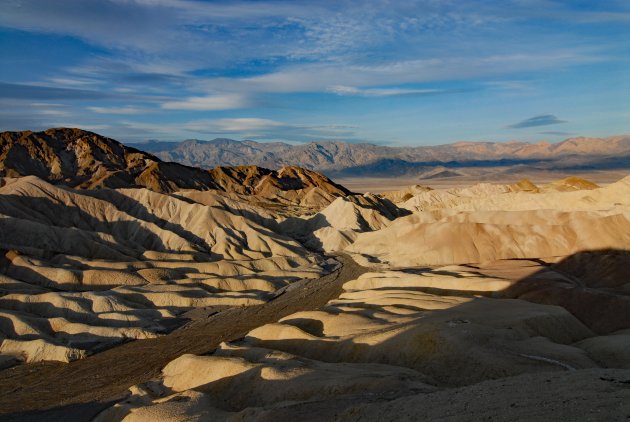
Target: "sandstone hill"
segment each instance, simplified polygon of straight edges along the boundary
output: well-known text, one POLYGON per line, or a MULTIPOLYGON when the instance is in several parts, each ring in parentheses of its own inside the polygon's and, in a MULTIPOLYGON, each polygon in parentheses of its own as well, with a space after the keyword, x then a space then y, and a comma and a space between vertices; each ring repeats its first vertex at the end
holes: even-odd
POLYGON ((295 280, 316 277, 322 273, 322 260, 282 233, 267 211, 212 191, 168 195, 145 189, 120 189, 78 190, 52 185, 34 176, 6 180, 0 191, 0 366, 18 361, 34 362, 42 360, 71 361, 130 339, 153 338, 182 324, 182 313, 199 308, 240 306, 258 304, 270 298, 273 292, 295 280))
POLYGON ((289 218, 280 223, 282 230, 307 244, 316 243, 324 250, 349 252, 366 267, 366 273, 345 282, 339 295, 318 309, 297 312, 251 330, 243 338, 223 343, 204 355, 185 354, 167 363, 157 378, 130 388, 127 397, 98 415, 97 421, 140 421, 184 415, 193 419, 247 420, 404 420, 418 418, 468 421, 506 415, 511 420, 621 420, 628 411, 630 363, 627 352, 630 342, 630 302, 628 293, 630 177, 602 188, 582 179, 570 177, 539 187, 528 181, 502 185, 481 184, 467 188, 427 190, 415 187, 387 194, 409 212, 389 213, 382 203, 371 207, 368 194, 355 202, 341 197, 314 216, 289 218))

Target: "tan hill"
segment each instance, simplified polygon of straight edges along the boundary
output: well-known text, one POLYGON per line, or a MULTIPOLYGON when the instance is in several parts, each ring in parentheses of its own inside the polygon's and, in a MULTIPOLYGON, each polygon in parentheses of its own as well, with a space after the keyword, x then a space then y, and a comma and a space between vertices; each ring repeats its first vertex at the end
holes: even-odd
POLYGON ((534 193, 539 192, 539 188, 533 182, 528 179, 524 178, 526 179, 522 179, 515 183, 510 185, 511 190, 516 192, 521 191, 530 192, 534 193))
POLYGON ((557 181, 551 182, 549 185, 545 186, 545 189, 550 190, 554 190, 563 192, 567 191, 586 190, 590 190, 599 188, 598 185, 582 178, 572 176, 557 181))
POLYGON ((375 231, 384 228, 397 218, 410 212, 406 210, 399 208, 390 201, 375 195, 365 194, 337 198, 328 206, 314 215, 305 217, 290 217, 280 222, 281 231, 297 239, 303 244, 313 250, 332 252, 342 250, 353 242, 359 233, 375 231))
MULTIPOLYGON (((0 186, 0 370, 0 391, 0 419, 35 415, 41 419, 76 419, 115 420, 211 419, 226 420, 350 420, 469 417, 487 419, 505 408, 512 420, 584 419, 625 419, 629 410, 630 287, 627 276, 630 263, 630 176, 602 188, 577 176, 538 186, 527 180, 436 190, 416 186, 382 195, 355 195, 314 171, 288 165, 277 170, 254 166, 220 167, 204 170, 169 163, 95 134, 74 130, 54 130, 42 133, 3 134, 0 186)), ((511 143, 501 146, 461 143, 455 147, 471 156, 521 148, 526 155, 546 150, 548 146, 511 143)), ((596 143, 575 142, 562 145, 562 150, 590 152, 596 143)), ((445 165, 424 174, 456 178, 445 165)))
POLYGON ((236 166, 234 167, 219 167, 209 170, 216 184, 224 191, 242 194, 255 195, 267 198, 279 197, 289 199, 296 198, 313 189, 317 189, 325 195, 329 195, 333 197, 349 195, 350 191, 325 176, 310 170, 293 166, 285 166, 278 170, 271 170, 255 166, 236 166), (290 195, 289 191, 295 191, 294 195, 290 195))
MULTIPOLYGON (((630 245, 630 220, 628 214, 630 203, 630 176, 605 187, 592 189, 592 184, 568 179, 571 186, 583 186, 587 189, 551 189, 539 194, 534 191, 513 191, 509 185, 493 185, 483 184, 467 189, 434 190, 419 193, 399 206, 412 211, 411 215, 397 219, 383 230, 359 234, 355 242, 345 250, 355 253, 362 262, 383 262, 395 266, 441 265, 485 262, 503 259, 566 256, 583 250, 613 248, 624 249, 630 245)), ((567 186, 567 178, 558 185, 567 186)))
POLYGON ((52 185, 33 176, 9 180, 0 189, 0 360, 15 359, 30 362, 45 360, 74 360, 127 340, 155 337, 183 323, 179 318, 185 312, 198 308, 252 305, 262 303, 276 290, 297 279, 317 277, 322 271, 319 258, 279 231, 272 218, 263 210, 212 191, 168 195, 145 189, 120 189, 78 190, 52 185))

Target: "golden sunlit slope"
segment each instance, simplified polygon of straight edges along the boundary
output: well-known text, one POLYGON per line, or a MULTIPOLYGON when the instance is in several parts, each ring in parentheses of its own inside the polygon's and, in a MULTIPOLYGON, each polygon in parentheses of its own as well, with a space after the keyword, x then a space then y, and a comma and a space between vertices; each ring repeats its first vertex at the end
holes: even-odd
POLYGON ((483 262, 501 259, 564 256, 584 250, 608 248, 625 249, 630 246, 630 177, 602 188, 593 188, 590 184, 586 190, 546 190, 541 193, 523 191, 515 192, 507 185, 482 185, 466 189, 436 190, 421 192, 399 205, 413 212, 410 216, 399 218, 382 230, 359 234, 354 243, 345 249, 364 262, 380 262, 395 266, 438 265, 483 262))
MULTIPOLYGON (((630 337, 627 329, 598 335, 592 330, 602 324, 586 324, 562 307, 507 298, 510 289, 530 282, 526 279, 561 280, 570 269, 576 288, 589 281, 579 271, 585 259, 607 264, 609 284, 618 278, 628 255, 602 252, 589 257, 578 255, 552 266, 524 260, 499 262, 485 267, 452 266, 430 269, 376 270, 344 283, 341 295, 318 310, 298 312, 253 330, 241 340, 223 344, 211 354, 202 356, 184 355, 166 365, 158 379, 130 388, 129 397, 99 415, 97 421, 144 421, 153 418, 171 418, 184 414, 191 419, 248 420, 300 419, 313 420, 404 420, 420 414, 450 418, 453 401, 467 403, 462 411, 484 416, 511 401, 520 404, 511 410, 519 421, 535 414, 537 419, 552 419, 560 415, 577 415, 575 406, 589 400, 579 411, 589 414, 596 405, 598 414, 615 420, 627 410, 628 391, 620 384, 629 377, 630 361, 622 356, 630 337), (535 407, 524 413, 518 409, 524 402, 535 407), (528 402, 545 402, 544 409, 528 402)), ((608 302, 581 303, 582 308, 592 308, 612 305, 610 297, 608 302)), ((613 311, 604 316, 610 327, 619 317, 613 311)), ((470 420, 465 413, 461 420, 470 420)))
POLYGON ((94 133, 76 129, 57 128, 41 132, 0 132, 0 177, 17 177, 33 175, 51 183, 86 189, 101 188, 144 187, 157 192, 167 193, 185 189, 204 190, 214 189, 236 194, 255 195, 265 199, 301 205, 320 206, 329 204, 335 197, 349 195, 349 191, 326 177, 310 170, 289 166, 276 171, 254 166, 218 167, 208 171, 171 162, 165 162, 152 155, 124 145, 115 140, 94 133))
POLYGON ((199 202, 185 196, 163 194, 144 189, 101 189, 94 191, 79 191, 52 185, 33 176, 6 180, 0 189, 0 292, 0 335, 3 339, 0 353, 28 361, 47 360, 72 360, 128 338, 147 338, 172 328, 177 316, 194 308, 212 306, 234 306, 261 303, 274 291, 299 278, 317 277, 321 272, 320 259, 280 232, 263 210, 212 192, 199 192, 199 202))

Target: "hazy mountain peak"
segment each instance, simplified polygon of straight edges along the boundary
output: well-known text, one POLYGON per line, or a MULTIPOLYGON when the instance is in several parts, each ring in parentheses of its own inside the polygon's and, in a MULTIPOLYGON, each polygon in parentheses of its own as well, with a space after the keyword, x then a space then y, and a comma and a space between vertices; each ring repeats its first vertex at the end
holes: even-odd
POLYGON ((150 149, 163 160, 207 168, 211 168, 221 165, 238 165, 253 164, 276 169, 286 165, 295 165, 336 176, 368 175, 377 176, 390 176, 403 174, 418 175, 436 165, 461 166, 465 163, 470 166, 505 166, 509 164, 521 164, 569 168, 605 168, 612 165, 619 166, 619 160, 630 160, 630 136, 614 136, 606 138, 572 138, 556 144, 545 142, 529 143, 516 140, 505 142, 485 142, 462 141, 447 145, 412 147, 394 147, 370 144, 357 144, 338 141, 315 141, 298 145, 217 139, 207 142, 165 144, 161 150, 150 149), (569 162, 565 157, 572 157, 569 162))

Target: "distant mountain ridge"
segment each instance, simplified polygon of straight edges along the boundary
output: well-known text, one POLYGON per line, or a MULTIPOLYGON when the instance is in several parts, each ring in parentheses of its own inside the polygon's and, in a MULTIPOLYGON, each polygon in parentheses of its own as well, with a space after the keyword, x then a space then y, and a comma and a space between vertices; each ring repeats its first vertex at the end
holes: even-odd
POLYGON ((324 176, 313 171, 292 166, 286 166, 276 171, 256 166, 218 167, 206 170, 173 162, 166 162, 155 156, 132 147, 126 146, 113 139, 80 129, 54 128, 41 132, 0 132, 0 177, 36 176, 51 183, 64 185, 75 188, 93 189, 102 187, 115 188, 143 187, 159 192, 171 192, 188 189, 201 190, 218 190, 238 194, 263 196, 267 198, 288 197, 290 201, 300 199, 313 189, 319 194, 333 197, 346 195, 351 192, 324 176))
POLYGON ((525 165, 542 165, 566 168, 606 168, 610 166, 630 168, 630 136, 622 135, 603 138, 576 137, 554 144, 546 142, 530 143, 517 141, 503 142, 459 142, 445 145, 414 147, 393 147, 368 144, 355 144, 338 141, 313 142, 299 145, 292 145, 280 142, 264 143, 246 140, 240 141, 222 138, 210 141, 190 140, 179 142, 155 142, 127 144, 152 153, 164 160, 206 168, 222 165, 256 165, 272 168, 279 168, 285 165, 295 165, 324 173, 330 176, 392 175, 422 172, 434 166, 459 167, 525 165))

